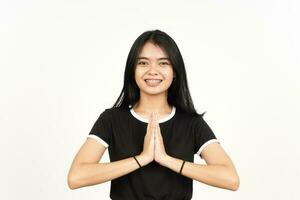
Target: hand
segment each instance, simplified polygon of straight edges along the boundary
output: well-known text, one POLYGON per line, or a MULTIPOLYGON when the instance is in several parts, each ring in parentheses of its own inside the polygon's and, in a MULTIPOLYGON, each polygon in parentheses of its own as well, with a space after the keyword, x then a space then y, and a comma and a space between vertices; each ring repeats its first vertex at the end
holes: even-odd
POLYGON ((157 113, 155 113, 154 122, 154 127, 155 131, 154 138, 155 143, 154 148, 154 160, 160 164, 163 165, 163 163, 165 159, 167 156, 164 145, 163 138, 161 134, 160 127, 158 121, 157 113))
POLYGON ((143 159, 145 160, 146 164, 147 164, 153 161, 154 159, 154 142, 155 130, 154 117, 153 112, 150 117, 149 122, 147 126, 147 130, 146 134, 144 138, 144 142, 143 149, 142 153, 140 154, 143 159))

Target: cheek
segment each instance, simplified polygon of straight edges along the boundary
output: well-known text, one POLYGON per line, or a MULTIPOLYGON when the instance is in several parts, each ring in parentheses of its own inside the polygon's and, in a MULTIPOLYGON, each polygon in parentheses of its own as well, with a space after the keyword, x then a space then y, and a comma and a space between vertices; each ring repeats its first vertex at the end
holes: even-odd
POLYGON ((163 74, 165 78, 165 79, 170 80, 172 81, 173 77, 173 71, 170 67, 170 69, 166 69, 163 73, 163 74))
POLYGON ((143 82, 143 76, 144 72, 141 70, 136 70, 135 75, 135 79, 137 83, 139 83, 143 82))

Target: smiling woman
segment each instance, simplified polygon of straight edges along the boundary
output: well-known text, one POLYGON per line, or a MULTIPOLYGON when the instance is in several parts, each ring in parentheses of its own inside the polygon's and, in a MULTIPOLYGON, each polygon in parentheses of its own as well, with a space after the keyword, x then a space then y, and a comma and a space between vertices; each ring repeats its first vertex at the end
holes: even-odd
POLYGON ((99 116, 88 134, 87 139, 79 150, 72 163, 68 176, 68 185, 72 189, 103 183, 107 181, 111 181, 110 199, 115 200, 129 199, 133 200, 150 199, 160 200, 165 199, 191 199, 193 191, 193 180, 214 186, 231 190, 237 190, 239 186, 239 178, 232 161, 221 146, 219 140, 203 117, 204 113, 198 114, 193 105, 187 82, 187 78, 184 63, 180 52, 174 40, 164 32, 159 30, 145 31, 136 39, 129 52, 125 69, 123 90, 113 106, 104 110, 99 116), (99 163, 106 148, 109 151, 110 163, 99 163), (194 155, 199 155, 207 164, 205 165, 194 163, 194 155))
POLYGON ((140 94, 141 96, 148 92, 149 93, 166 92, 172 83, 174 77, 173 68, 170 63, 169 59, 163 49, 156 45, 152 42, 147 42, 143 47, 139 56, 137 59, 137 63, 135 71, 135 79, 137 84, 140 89, 140 94))

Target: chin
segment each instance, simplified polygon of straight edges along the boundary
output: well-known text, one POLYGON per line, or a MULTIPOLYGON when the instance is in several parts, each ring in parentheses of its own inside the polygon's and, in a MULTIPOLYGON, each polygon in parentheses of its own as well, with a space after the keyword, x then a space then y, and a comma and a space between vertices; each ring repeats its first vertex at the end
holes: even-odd
POLYGON ((165 93, 169 90, 168 89, 167 87, 160 86, 162 87, 154 87, 152 88, 148 86, 143 86, 143 88, 139 89, 143 91, 143 93, 149 94, 152 95, 158 94, 165 93))
POLYGON ((164 91, 149 91, 143 90, 143 93, 149 95, 160 95, 167 92, 166 90, 164 91))

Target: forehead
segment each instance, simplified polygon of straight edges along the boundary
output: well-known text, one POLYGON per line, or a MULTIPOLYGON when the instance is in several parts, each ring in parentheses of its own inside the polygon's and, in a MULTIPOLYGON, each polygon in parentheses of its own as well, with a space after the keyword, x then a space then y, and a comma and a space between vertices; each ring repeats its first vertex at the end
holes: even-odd
POLYGON ((166 58, 169 56, 165 53, 164 49, 150 42, 147 42, 142 48, 139 55, 139 58, 143 57, 144 58, 155 59, 162 58, 166 58))

